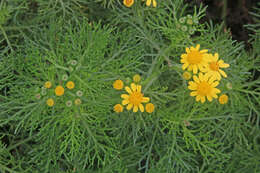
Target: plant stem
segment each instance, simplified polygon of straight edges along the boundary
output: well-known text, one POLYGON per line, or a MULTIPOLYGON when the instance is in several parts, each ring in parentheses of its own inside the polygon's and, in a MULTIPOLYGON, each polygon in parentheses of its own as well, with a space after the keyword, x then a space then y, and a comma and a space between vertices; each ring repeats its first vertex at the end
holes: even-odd
POLYGON ((2 26, 1 24, 0 27, 0 28, 6 40, 8 45, 13 53, 13 51, 14 51, 9 40, 5 31, 3 27, 2 26))

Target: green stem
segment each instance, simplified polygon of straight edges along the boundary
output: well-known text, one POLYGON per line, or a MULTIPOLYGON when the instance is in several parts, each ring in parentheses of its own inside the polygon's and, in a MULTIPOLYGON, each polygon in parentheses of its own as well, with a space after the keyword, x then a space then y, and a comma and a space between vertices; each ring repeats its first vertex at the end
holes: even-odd
POLYGON ((6 40, 8 45, 13 53, 13 51, 14 51, 9 40, 5 31, 3 27, 2 26, 1 24, 0 27, 0 28, 6 40))
POLYGON ((16 173, 18 172, 14 171, 11 169, 1 164, 0 165, 0 170, 4 170, 3 171, 5 170, 11 173, 16 173))
POLYGON ((224 28, 226 28, 226 23, 227 9, 227 0, 223 0, 223 4, 222 13, 221 17, 224 23, 224 28))

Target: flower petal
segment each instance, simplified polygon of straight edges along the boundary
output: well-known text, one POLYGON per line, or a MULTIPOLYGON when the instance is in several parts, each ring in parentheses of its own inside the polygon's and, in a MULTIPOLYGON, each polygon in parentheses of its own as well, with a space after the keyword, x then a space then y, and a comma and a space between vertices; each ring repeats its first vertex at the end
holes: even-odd
POLYGON ((190 96, 194 96, 198 95, 197 91, 194 91, 190 93, 190 96))
POLYGON ((142 97, 142 102, 145 103, 149 102, 150 100, 150 98, 148 97, 142 97))
POLYGON ((132 92, 132 90, 127 86, 126 85, 125 89, 130 95, 132 92))
POLYGON ((188 88, 191 90, 197 90, 197 84, 195 82, 191 81, 190 80, 188 88))
POLYGON ((213 100, 212 96, 207 95, 207 99, 211 102, 213 100))
POLYGON ((185 49, 187 53, 190 53, 190 49, 188 48, 185 49))
POLYGON ((197 44, 195 49, 198 51, 200 48, 200 44, 197 44))
POLYGON ((128 104, 128 105, 126 109, 129 110, 133 107, 133 104, 132 103, 128 104))
POLYGON ((136 84, 132 83, 131 84, 131 88, 133 92, 135 92, 137 88, 136 84))
POLYGON ((210 85, 214 88, 219 85, 219 82, 217 81, 214 82, 210 85))
POLYGON ((144 112, 144 106, 141 104, 139 104, 139 108, 141 112, 144 112))
POLYGON ((200 81, 198 77, 194 75, 193 78, 193 79, 196 83, 200 83, 200 81))
POLYGON ((196 101, 199 101, 201 98, 201 96, 199 95, 196 96, 196 101))
POLYGON ((198 73, 198 69, 197 65, 193 65, 193 73, 196 74, 198 73))
POLYGON ((136 87, 137 92, 141 92, 141 85, 137 85, 137 89, 136 87))
POLYGON ((190 65, 186 63, 182 65, 182 69, 184 70, 190 65))
POLYGON ((137 112, 138 110, 138 106, 134 105, 133 110, 133 112, 137 112))
POLYGON ((219 70, 220 74, 224 77, 226 78, 227 77, 226 73, 222 70, 219 70))
POLYGON ((129 102, 129 100, 123 100, 122 103, 122 105, 127 105, 129 102))
POLYGON ((129 97, 129 95, 125 94, 121 94, 121 98, 126 99, 130 98, 129 97))
POLYGON ((201 103, 204 103, 205 101, 205 96, 202 96, 201 99, 201 103))

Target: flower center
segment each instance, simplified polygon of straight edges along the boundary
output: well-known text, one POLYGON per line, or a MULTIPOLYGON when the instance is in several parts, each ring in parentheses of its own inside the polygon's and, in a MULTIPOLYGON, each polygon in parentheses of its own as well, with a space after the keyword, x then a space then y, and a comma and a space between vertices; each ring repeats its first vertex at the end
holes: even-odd
POLYGON ((139 92, 135 92, 137 91, 131 93, 129 98, 129 102, 136 106, 137 106, 142 102, 143 94, 139 92))
POLYGON ((211 91, 211 86, 206 82, 204 81, 199 84, 198 85, 197 91, 199 95, 204 96, 208 95, 211 91))
POLYGON ((188 52, 187 59, 190 64, 199 64, 202 60, 202 54, 200 52, 196 51, 191 51, 189 54, 188 52))
POLYGON ((219 64, 216 62, 211 62, 210 65, 209 65, 211 70, 215 71, 219 71, 219 64))
POLYGON ((126 0, 126 4, 131 4, 132 2, 132 0, 126 0))

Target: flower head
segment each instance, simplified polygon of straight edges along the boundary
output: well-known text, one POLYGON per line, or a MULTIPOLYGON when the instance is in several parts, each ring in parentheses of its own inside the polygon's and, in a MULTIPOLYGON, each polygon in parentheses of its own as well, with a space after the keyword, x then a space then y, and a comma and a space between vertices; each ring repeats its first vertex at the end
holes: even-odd
POLYGON ((126 7, 130 7, 134 4, 134 0, 124 0, 123 3, 126 7))
POLYGON ((216 98, 218 97, 217 94, 220 93, 220 90, 216 88, 215 87, 220 83, 217 81, 213 81, 215 80, 211 77, 210 79, 208 75, 204 75, 201 73, 199 73, 199 77, 195 76, 193 76, 194 81, 190 81, 189 84, 188 88, 193 91, 190 94, 190 96, 196 96, 196 101, 201 101, 201 103, 204 103, 205 101, 205 96, 211 103, 212 99, 212 98, 216 98))
POLYGON ((76 93, 77 96, 80 97, 84 94, 83 93, 81 90, 78 90, 76 93))
POLYGON ((80 99, 78 98, 74 101, 75 105, 80 105, 82 103, 80 99))
POLYGON ((44 85, 44 87, 49 89, 49 87, 50 89, 52 85, 51 81, 46 81, 44 85))
POLYGON ((136 84, 137 83, 141 80, 141 76, 138 74, 137 74, 133 76, 133 80, 136 84))
POLYGON ((62 96, 64 93, 64 88, 63 87, 59 85, 59 87, 58 85, 55 89, 55 94, 58 96, 62 96))
POLYGON ((200 49, 200 45, 199 44, 194 48, 195 47, 187 48, 186 49, 186 54, 182 54, 181 57, 181 63, 183 63, 182 68, 184 71, 187 67, 188 69, 188 71, 193 71, 194 74, 197 74, 198 72, 198 70, 202 70, 204 66, 206 66, 208 62, 207 61, 208 53, 207 55, 208 50, 204 49, 205 50, 198 50, 200 49))
POLYGON ((71 107, 72 105, 72 101, 70 100, 69 99, 66 103, 67 108, 68 107, 71 107))
POLYGON ((226 104, 228 101, 228 96, 225 94, 224 94, 220 96, 219 99, 219 103, 222 104, 226 104))
POLYGON ((208 63, 206 67, 202 71, 206 73, 208 73, 208 75, 213 77, 214 79, 221 80, 221 74, 223 77, 227 77, 226 73, 222 70, 220 69, 223 68, 228 68, 229 66, 230 65, 223 62, 225 61, 221 60, 218 60, 219 56, 218 53, 215 53, 214 56, 211 54, 209 54, 208 59, 208 63))
MULTIPOLYGON (((156 0, 146 0, 146 6, 150 6, 152 2, 153 7, 156 7, 157 5, 157 4, 156 0)), ((143 0, 143 1, 144 1, 145 0, 143 0)))
POLYGON ((54 100, 51 98, 49 98, 46 102, 47 105, 51 107, 54 105, 54 100))
POLYGON ((123 112, 123 106, 120 104, 116 104, 114 107, 114 111, 118 113, 123 112))
POLYGON ((146 104, 145 108, 146 112, 151 113, 154 111, 154 105, 151 103, 147 103, 149 104, 146 104))
POLYGON ((73 89, 75 86, 74 82, 70 81, 69 80, 66 84, 66 87, 69 89, 73 89))
POLYGON ((124 84, 122 80, 116 80, 113 84, 113 88, 117 90, 121 90, 123 88, 124 84))
POLYGON ((63 75, 62 76, 62 80, 64 81, 68 80, 68 76, 69 75, 65 74, 63 75))
POLYGON ((71 60, 70 64, 74 66, 77 65, 77 61, 75 60, 71 60))
POLYGON ((188 80, 192 77, 191 73, 186 71, 187 72, 184 72, 182 77, 186 80, 188 80))
POLYGON ((129 110, 133 108, 133 112, 137 112, 139 108, 141 112, 144 112, 144 105, 143 107, 142 103, 146 103, 150 101, 149 97, 143 97, 143 94, 141 92, 141 85, 137 85, 133 83, 131 83, 131 87, 130 89, 127 85, 125 88, 129 95, 125 94, 123 94, 122 93, 121 98, 125 99, 122 101, 122 105, 127 105, 127 108, 125 109, 129 110))

